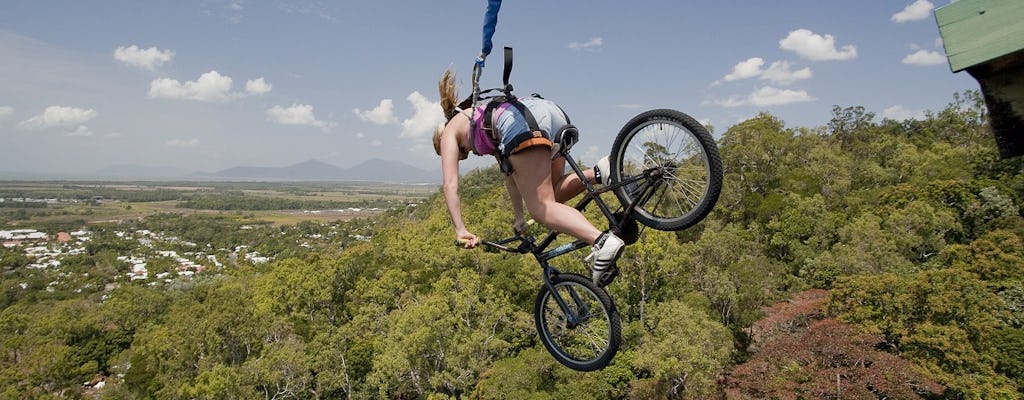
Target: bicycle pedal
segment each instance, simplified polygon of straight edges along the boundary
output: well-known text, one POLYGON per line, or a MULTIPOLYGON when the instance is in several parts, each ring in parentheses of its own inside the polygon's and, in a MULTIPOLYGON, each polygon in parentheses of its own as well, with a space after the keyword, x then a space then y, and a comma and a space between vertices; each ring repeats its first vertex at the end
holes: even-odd
POLYGON ((619 270, 616 265, 612 264, 607 270, 603 271, 597 283, 598 287, 604 287, 612 283, 619 274, 619 270))

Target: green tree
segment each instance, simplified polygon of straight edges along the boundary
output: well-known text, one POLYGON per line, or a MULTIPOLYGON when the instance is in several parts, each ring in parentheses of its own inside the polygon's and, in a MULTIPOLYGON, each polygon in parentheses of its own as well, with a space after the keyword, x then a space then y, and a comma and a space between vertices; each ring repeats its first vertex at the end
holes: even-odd
POLYGON ((711 398, 716 392, 718 382, 730 362, 733 351, 732 339, 729 330, 700 312, 679 301, 668 301, 652 307, 645 334, 634 354, 633 367, 640 371, 636 374, 641 377, 631 384, 631 398, 696 399, 711 398))

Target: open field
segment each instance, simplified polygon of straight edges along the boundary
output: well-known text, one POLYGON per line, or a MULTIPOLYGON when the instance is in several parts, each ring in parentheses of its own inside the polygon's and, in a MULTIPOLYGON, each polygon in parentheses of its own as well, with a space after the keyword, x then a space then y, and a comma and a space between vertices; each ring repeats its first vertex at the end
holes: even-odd
POLYGON ((160 213, 178 213, 183 214, 204 213, 236 216, 242 220, 287 225, 309 220, 322 221, 347 220, 378 215, 389 209, 404 207, 417 203, 436 192, 437 187, 433 185, 410 185, 357 182, 99 182, 29 181, 0 181, 0 228, 48 224, 100 223, 139 218, 160 213))

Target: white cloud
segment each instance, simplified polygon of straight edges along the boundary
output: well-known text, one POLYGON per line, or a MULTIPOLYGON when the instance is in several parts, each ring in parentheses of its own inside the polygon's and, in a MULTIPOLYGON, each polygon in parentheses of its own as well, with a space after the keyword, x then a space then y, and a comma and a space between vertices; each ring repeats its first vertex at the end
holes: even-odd
POLYGON ((284 125, 291 125, 310 126, 322 128, 326 130, 336 126, 336 122, 328 122, 316 119, 313 106, 304 104, 293 104, 289 107, 275 106, 266 110, 267 119, 273 122, 284 125))
POLYGON ((89 137, 93 136, 92 132, 87 126, 83 125, 79 125, 76 129, 68 132, 67 134, 68 136, 89 137))
POLYGON ((253 95, 261 95, 268 92, 272 90, 272 85, 266 82, 262 77, 255 80, 250 80, 246 82, 245 89, 246 93, 253 95))
POLYGON ((18 128, 24 130, 41 130, 58 127, 68 127, 82 124, 97 116, 96 110, 72 107, 56 106, 50 106, 45 109, 43 113, 32 117, 19 123, 18 128))
POLYGON ((766 86, 757 90, 749 96, 749 103, 756 106, 770 106, 812 101, 815 99, 802 90, 796 90, 780 89, 768 86, 766 86))
POLYGON ((805 91, 799 90, 780 89, 769 86, 765 86, 756 90, 747 96, 733 96, 725 99, 721 99, 713 101, 714 104, 724 107, 736 107, 750 105, 759 107, 774 106, 803 102, 807 102, 817 100, 805 91))
POLYGON ((934 7, 933 3, 927 0, 916 0, 915 2, 909 5, 901 11, 891 16, 891 21, 901 23, 917 21, 925 19, 929 17, 934 7))
POLYGON ((145 69, 152 71, 169 61, 173 58, 175 53, 170 50, 161 50, 155 47, 151 47, 147 49, 142 49, 135 45, 127 47, 118 47, 114 52, 114 59, 127 65, 145 69))
POLYGON ((789 33, 786 38, 782 39, 779 43, 781 49, 793 51, 802 57, 813 61, 836 60, 846 60, 855 58, 857 55, 856 47, 852 45, 847 45, 837 50, 835 43, 835 38, 831 35, 822 36, 806 29, 799 29, 789 33))
POLYGON ((383 142, 377 139, 375 139, 370 142, 370 145, 375 147, 380 146, 384 143, 383 142))
POLYGON ((372 110, 368 111, 364 111, 357 109, 352 110, 360 119, 379 125, 384 125, 396 123, 398 122, 398 118, 394 115, 394 107, 392 99, 384 99, 380 101, 379 105, 372 110))
POLYGON ((763 68, 765 62, 762 58, 756 57, 752 57, 735 65, 730 73, 724 76, 721 81, 715 81, 710 86, 717 86, 723 81, 727 82, 745 79, 756 78, 779 84, 788 84, 798 80, 808 79, 812 77, 812 73, 809 67, 794 71, 788 61, 777 61, 772 63, 767 69, 763 68))
POLYGON ((926 116, 924 111, 917 111, 909 110, 900 105, 895 105, 885 109, 882 114, 883 118, 888 119, 901 121, 913 119, 916 120, 923 120, 926 116))
POLYGON ((809 67, 794 71, 787 61, 775 61, 761 74, 760 79, 780 84, 788 84, 798 80, 810 79, 813 75, 809 67))
POLYGON ((183 148, 191 148, 198 147, 200 143, 200 140, 196 138, 192 138, 190 139, 174 139, 166 141, 165 144, 170 147, 183 148))
POLYGON ((723 78, 724 81, 732 81, 751 78, 759 76, 763 72, 762 67, 766 61, 759 57, 753 57, 738 63, 733 67, 732 71, 723 78))
POLYGON ((251 95, 259 95, 271 90, 271 86, 262 78, 248 81, 244 92, 232 92, 232 78, 221 74, 213 70, 203 74, 196 81, 187 81, 183 83, 171 78, 161 78, 152 81, 148 95, 152 98, 161 98, 191 100, 207 102, 225 102, 245 97, 251 95))
POLYGON ((742 106, 746 104, 744 97, 735 95, 724 99, 717 99, 710 102, 714 104, 723 107, 729 108, 742 106))
POLYGON ((13 107, 7 106, 0 106, 0 121, 6 120, 8 118, 12 115, 14 110, 13 107))
POLYGON ((579 42, 573 42, 569 43, 568 48, 575 50, 593 50, 599 48, 603 46, 603 38, 595 37, 586 42, 581 43, 579 42))
POLYGON ((425 138, 429 138, 438 124, 443 124, 445 120, 440 104, 436 102, 432 102, 418 92, 413 92, 406 98, 413 106, 415 110, 414 114, 411 118, 407 119, 402 122, 403 129, 399 137, 416 139, 425 138))
POLYGON ((903 58, 901 63, 910 65, 927 66, 938 65, 946 63, 946 57, 944 54, 934 51, 921 49, 903 58))

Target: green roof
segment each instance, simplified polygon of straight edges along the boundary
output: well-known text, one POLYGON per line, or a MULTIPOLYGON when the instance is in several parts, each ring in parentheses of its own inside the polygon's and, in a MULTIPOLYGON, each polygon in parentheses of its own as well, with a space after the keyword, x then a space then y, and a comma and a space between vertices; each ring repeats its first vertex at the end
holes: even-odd
POLYGON ((997 58, 1024 49, 1024 0, 960 0, 937 9, 935 14, 951 69, 956 72, 997 58))

